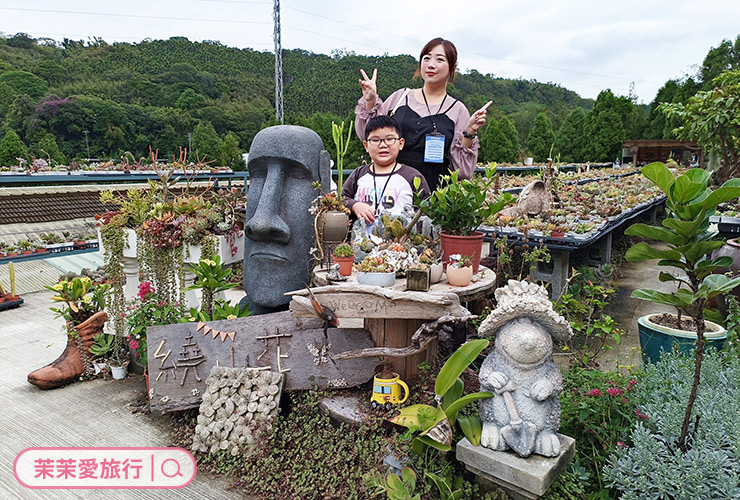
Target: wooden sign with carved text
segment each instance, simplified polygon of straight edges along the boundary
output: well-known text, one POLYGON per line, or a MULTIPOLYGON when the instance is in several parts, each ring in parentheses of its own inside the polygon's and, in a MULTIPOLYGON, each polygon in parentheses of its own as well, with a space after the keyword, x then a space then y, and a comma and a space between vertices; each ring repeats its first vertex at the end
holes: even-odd
POLYGON ((282 372, 284 376, 284 391, 308 390, 314 385, 321 387, 352 387, 366 382, 374 376, 375 368, 380 362, 379 358, 352 359, 333 362, 328 355, 358 349, 374 347, 368 331, 363 329, 341 329, 330 327, 328 333, 329 350, 324 339, 323 321, 313 318, 294 318, 288 311, 242 318, 202 323, 187 323, 149 327, 147 333, 150 388, 150 408, 158 410, 180 410, 199 406, 205 387, 205 381, 214 366, 262 368, 282 372))

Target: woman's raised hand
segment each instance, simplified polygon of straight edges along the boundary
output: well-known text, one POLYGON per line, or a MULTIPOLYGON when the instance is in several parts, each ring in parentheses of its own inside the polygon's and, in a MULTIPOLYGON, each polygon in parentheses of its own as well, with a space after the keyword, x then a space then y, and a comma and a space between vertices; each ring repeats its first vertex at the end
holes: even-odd
POLYGON ((363 78, 359 80, 360 85, 363 93, 363 97, 366 102, 366 106, 369 110, 374 106, 377 98, 377 68, 374 68, 372 78, 368 77, 365 71, 361 69, 361 74, 363 78))
POLYGON ((479 129, 485 125, 486 119, 487 109, 492 103, 492 101, 488 101, 484 106, 473 113, 466 127, 467 130, 471 130, 471 134, 477 133, 479 129))

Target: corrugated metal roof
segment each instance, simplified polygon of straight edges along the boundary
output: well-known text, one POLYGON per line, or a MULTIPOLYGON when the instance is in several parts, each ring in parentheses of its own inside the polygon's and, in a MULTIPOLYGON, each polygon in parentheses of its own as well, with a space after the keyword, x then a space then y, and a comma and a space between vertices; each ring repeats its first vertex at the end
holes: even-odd
MULTIPOLYGON (((16 293, 20 295, 45 290, 44 286, 56 283, 61 275, 71 271, 78 274, 85 268, 94 270, 103 264, 103 256, 98 252, 86 252, 67 256, 14 262, 14 266, 16 285, 16 293)), ((0 266, 0 282, 6 290, 10 292, 9 265, 3 262, 0 266)))

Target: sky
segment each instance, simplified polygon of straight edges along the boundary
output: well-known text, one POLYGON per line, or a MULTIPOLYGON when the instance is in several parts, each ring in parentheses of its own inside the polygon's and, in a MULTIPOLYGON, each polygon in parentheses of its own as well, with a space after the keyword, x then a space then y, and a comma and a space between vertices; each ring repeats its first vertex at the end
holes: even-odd
MULTIPOLYGON (((598 1, 569 0, 547 1, 539 0, 391 1, 359 2, 331 0, 284 0, 279 2, 282 49, 300 49, 328 55, 337 50, 364 55, 409 54, 417 58, 424 43, 438 36, 451 40, 458 48, 458 71, 466 72, 472 69, 494 76, 558 84, 586 98, 594 98, 606 88, 621 96, 636 96, 637 102, 650 103, 666 80, 695 74, 710 48, 718 46, 725 38, 734 41, 740 33, 740 3, 736 0, 644 0, 598 1)), ((192 41, 215 40, 226 46, 273 52, 273 0, 131 0, 113 2, 106 0, 3 0, 0 6, 0 34, 11 36, 22 31, 35 38, 91 40, 97 37, 109 42, 138 43, 145 39, 164 39, 181 35, 192 41)), ((377 79, 384 77, 380 66, 377 79)))

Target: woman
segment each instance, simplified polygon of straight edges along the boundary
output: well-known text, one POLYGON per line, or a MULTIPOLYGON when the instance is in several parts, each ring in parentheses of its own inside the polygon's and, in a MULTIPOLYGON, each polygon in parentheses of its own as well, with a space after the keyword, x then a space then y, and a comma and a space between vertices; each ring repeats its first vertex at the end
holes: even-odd
POLYGON ((399 162, 417 169, 425 176, 431 190, 437 189, 440 176, 459 169, 461 178, 471 178, 476 165, 479 143, 476 132, 485 124, 488 103, 471 116, 463 103, 447 94, 447 83, 454 81, 457 64, 457 51, 453 43, 438 37, 425 44, 421 52, 420 59, 414 78, 421 76, 424 81, 423 87, 418 89, 401 89, 395 92, 384 102, 377 94, 377 68, 373 72, 372 79, 361 69, 362 77, 359 81, 363 95, 356 108, 356 131, 361 140, 365 140, 364 134, 365 126, 371 118, 380 114, 390 114, 400 124, 405 145, 398 158, 399 162))

